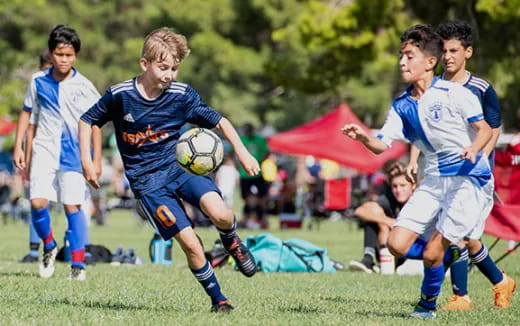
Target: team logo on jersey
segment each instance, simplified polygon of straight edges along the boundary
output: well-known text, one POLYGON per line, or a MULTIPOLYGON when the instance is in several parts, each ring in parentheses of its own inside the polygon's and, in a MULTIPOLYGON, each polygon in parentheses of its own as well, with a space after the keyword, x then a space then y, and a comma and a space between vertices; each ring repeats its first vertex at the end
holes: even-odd
POLYGON ((441 117, 442 103, 438 102, 434 102, 436 103, 432 103, 429 107, 429 114, 432 119, 437 122, 441 120, 441 117))
POLYGON ((149 141, 155 143, 156 143, 163 139, 168 137, 169 135, 167 132, 163 131, 156 132, 152 131, 151 127, 149 124, 147 128, 144 132, 138 132, 134 134, 132 133, 123 132, 122 137, 125 142, 135 145, 139 148, 144 144, 149 141))
POLYGON ((131 114, 132 113, 127 113, 123 118, 123 120, 130 122, 132 122, 132 123, 136 121, 134 119, 131 114))

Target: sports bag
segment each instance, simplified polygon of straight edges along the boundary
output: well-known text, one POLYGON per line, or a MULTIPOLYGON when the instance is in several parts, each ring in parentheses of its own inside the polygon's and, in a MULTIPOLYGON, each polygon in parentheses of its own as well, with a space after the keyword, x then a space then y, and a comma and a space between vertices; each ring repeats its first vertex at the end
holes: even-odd
POLYGON ((310 242, 299 239, 291 239, 284 241, 269 233, 263 233, 256 236, 248 236, 245 240, 245 244, 251 252, 255 259, 259 270, 266 272, 335 272, 334 263, 328 256, 326 250, 315 245, 310 242))

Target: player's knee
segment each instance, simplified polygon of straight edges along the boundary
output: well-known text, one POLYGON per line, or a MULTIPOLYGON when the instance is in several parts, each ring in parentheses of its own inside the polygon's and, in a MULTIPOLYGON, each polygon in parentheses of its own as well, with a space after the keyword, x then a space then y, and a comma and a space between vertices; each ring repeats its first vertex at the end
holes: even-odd
POLYGON ((34 199, 31 199, 31 208, 35 210, 39 210, 45 208, 48 204, 47 200, 46 200, 42 198, 38 198, 34 199))
POLYGON ((434 250, 426 248, 423 254, 423 260, 426 266, 430 267, 439 265, 442 261, 444 253, 443 252, 439 252, 436 250, 434 250))
POLYGON ((391 253, 396 257, 400 257, 404 256, 407 252, 409 248, 405 247, 405 246, 398 238, 394 237, 389 237, 387 241, 387 246, 391 253))
POLYGON ((218 226, 228 225, 229 223, 229 227, 231 227, 233 223, 233 218, 234 214, 232 210, 228 208, 223 208, 213 213, 210 217, 213 223, 218 226))

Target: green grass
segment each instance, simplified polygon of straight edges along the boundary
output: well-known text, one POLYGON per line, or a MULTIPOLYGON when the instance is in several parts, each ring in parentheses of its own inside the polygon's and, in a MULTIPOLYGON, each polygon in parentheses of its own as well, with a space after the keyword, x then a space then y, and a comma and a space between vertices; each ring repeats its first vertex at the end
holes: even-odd
MULTIPOLYGON (((27 251, 27 226, 20 223, 0 225, 1 242, 0 259, 0 325, 364 325, 520 325, 519 293, 513 296, 512 309, 500 310, 494 308, 491 284, 477 271, 469 276, 469 290, 475 309, 468 312, 439 312, 436 321, 409 320, 405 318, 418 298, 421 278, 416 276, 385 276, 344 271, 333 274, 258 274, 249 280, 230 268, 216 270, 222 289, 236 307, 231 315, 219 315, 210 313, 209 299, 188 269, 178 245, 174 244, 174 266, 149 265, 148 246, 153 232, 148 225, 140 225, 127 210, 111 212, 107 227, 91 226, 91 239, 93 244, 102 244, 113 250, 118 246, 134 247, 147 264, 140 266, 113 266, 102 264, 87 268, 88 280, 84 283, 67 281, 68 265, 58 262, 53 278, 46 280, 37 277, 37 264, 22 264, 17 262, 27 251)), ((362 252, 362 234, 353 222, 324 222, 319 230, 277 230, 276 221, 272 219, 273 233, 282 238, 298 237, 315 243, 329 250, 330 257, 345 263, 352 259, 360 259, 362 252)), ((519 253, 509 257, 499 265, 517 280, 520 280, 519 253)), ((197 228, 208 249, 218 236, 214 229, 197 228)), ((65 218, 56 214, 53 222, 58 241, 65 227, 65 218)), ((442 306, 451 294, 449 280, 444 285, 439 301, 442 306)), ((503 241, 492 252, 496 257, 504 251, 506 245, 503 241)), ((255 232, 243 230, 239 233, 244 237, 255 232)), ((489 243, 493 240, 486 237, 485 242, 489 243)))

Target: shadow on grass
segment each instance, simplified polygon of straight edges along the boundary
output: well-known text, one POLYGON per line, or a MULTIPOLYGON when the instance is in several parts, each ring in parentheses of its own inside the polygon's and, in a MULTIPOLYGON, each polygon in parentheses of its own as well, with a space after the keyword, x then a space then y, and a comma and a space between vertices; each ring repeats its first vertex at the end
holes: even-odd
MULTIPOLYGON (((375 310, 388 303, 388 301, 384 301, 382 300, 379 302, 372 300, 367 300, 357 299, 349 297, 336 296, 334 297, 327 297, 321 298, 322 300, 337 303, 349 305, 354 305, 357 307, 373 307, 374 310, 367 309, 363 310, 355 311, 354 314, 364 317, 372 317, 385 318, 389 317, 400 318, 409 318, 409 313, 403 312, 387 312, 380 310, 375 310)), ((415 303, 409 302, 410 312, 411 312, 415 303)))
POLYGON ((315 314, 320 313, 320 309, 316 307, 312 307, 300 304, 296 306, 286 307, 280 307, 279 310, 280 312, 291 313, 296 313, 315 314))
POLYGON ((12 272, 0 272, 0 277, 4 276, 9 277, 9 276, 20 277, 39 278, 37 274, 33 272, 27 271, 14 271, 12 272))
POLYGON ((57 299, 49 300, 45 302, 46 304, 55 305, 83 306, 89 308, 108 310, 131 311, 137 311, 141 310, 146 311, 165 311, 166 307, 154 307, 146 305, 134 304, 128 304, 120 302, 102 302, 98 301, 84 302, 73 301, 66 298, 62 299, 57 299))

